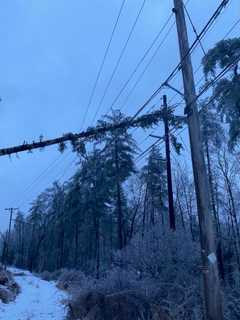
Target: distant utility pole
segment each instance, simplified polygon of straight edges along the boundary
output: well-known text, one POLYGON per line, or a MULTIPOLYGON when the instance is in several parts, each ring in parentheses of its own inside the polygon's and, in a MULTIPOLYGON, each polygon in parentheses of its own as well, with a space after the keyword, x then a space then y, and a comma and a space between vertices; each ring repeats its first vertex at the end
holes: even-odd
POLYGON ((6 252, 4 256, 3 262, 5 266, 5 268, 6 268, 8 256, 10 241, 11 228, 12 224, 13 216, 14 211, 18 210, 18 208, 6 208, 5 210, 9 212, 10 212, 9 222, 9 226, 7 235, 6 248, 6 252))
POLYGON ((181 59, 182 61, 181 66, 183 78, 185 99, 187 108, 186 109, 188 117, 188 123, 193 170, 197 202, 198 214, 200 229, 201 251, 203 267, 205 304, 206 310, 206 316, 208 320, 223 320, 222 298, 219 280, 216 252, 215 234, 211 214, 211 210, 209 194, 209 187, 205 163, 200 130, 200 126, 195 86, 191 58, 189 52, 189 46, 187 30, 185 18, 183 0, 174 0, 174 8, 173 10, 176 16, 176 20, 181 59))
POLYGON ((169 221, 170 229, 174 231, 176 230, 175 214, 174 209, 173 189, 172 182, 171 158, 170 144, 170 140, 169 131, 170 133, 169 126, 169 111, 167 103, 167 97, 165 94, 163 97, 163 119, 165 132, 164 137, 162 137, 154 135, 150 135, 150 136, 155 138, 160 139, 164 138, 165 144, 166 165, 167 169, 167 178, 168 198, 168 205, 169 221))

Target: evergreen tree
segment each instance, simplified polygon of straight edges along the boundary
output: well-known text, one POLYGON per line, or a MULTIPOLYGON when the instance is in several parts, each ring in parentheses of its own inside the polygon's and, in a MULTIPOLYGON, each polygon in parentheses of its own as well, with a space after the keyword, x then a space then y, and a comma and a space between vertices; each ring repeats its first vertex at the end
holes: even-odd
POLYGON ((239 68, 240 46, 240 38, 235 38, 233 39, 223 40, 217 43, 215 47, 209 51, 202 61, 206 77, 213 77, 218 69, 222 70, 231 64, 231 67, 227 75, 216 84, 213 91, 213 96, 217 104, 218 109, 221 113, 223 119, 230 125, 229 134, 230 138, 229 143, 230 148, 233 148, 238 143, 240 136, 240 75, 238 70, 239 68))
MULTIPOLYGON (((126 217, 126 201, 123 189, 123 184, 132 174, 136 172, 134 161, 134 156, 137 150, 136 144, 131 134, 127 130, 126 128, 120 128, 116 130, 107 134, 104 140, 104 153, 109 180, 114 182, 113 185, 113 197, 115 201, 115 211, 117 223, 118 244, 118 248, 122 249, 126 243, 126 234, 127 226, 125 225, 127 220, 126 217)), ((110 116, 105 116, 105 120, 99 122, 100 125, 113 124, 117 124, 125 119, 124 115, 118 110, 114 110, 110 116)))
POLYGON ((210 191, 212 208, 217 229, 219 226, 219 220, 216 203, 217 201, 216 196, 217 198, 215 183, 216 185, 216 181, 214 181, 214 159, 210 156, 213 154, 218 150, 219 150, 224 141, 224 131, 222 126, 220 117, 217 112, 214 102, 209 102, 209 98, 200 103, 200 119, 202 136, 203 142, 203 147, 205 152, 208 174, 210 191))
POLYGON ((145 193, 143 219, 143 230, 145 229, 145 225, 155 225, 156 215, 159 217, 161 215, 163 225, 165 221, 167 190, 166 164, 165 160, 160 152, 158 147, 154 146, 151 150, 148 158, 147 163, 142 170, 142 178, 145 184, 145 193), (149 212, 149 216, 145 215, 149 212))
MULTIPOLYGON (((89 229, 87 238, 90 239, 90 251, 86 253, 90 260, 94 261, 94 267, 97 277, 99 277, 101 258, 101 243, 108 243, 110 235, 104 232, 103 220, 106 223, 110 223, 110 214, 108 205, 111 201, 112 188, 112 184, 107 174, 108 168, 105 161, 105 157, 100 150, 94 148, 94 150, 82 164, 81 172, 79 176, 85 202, 83 206, 85 213, 85 225, 87 225, 89 229)), ((105 257, 107 261, 109 257, 105 257)))

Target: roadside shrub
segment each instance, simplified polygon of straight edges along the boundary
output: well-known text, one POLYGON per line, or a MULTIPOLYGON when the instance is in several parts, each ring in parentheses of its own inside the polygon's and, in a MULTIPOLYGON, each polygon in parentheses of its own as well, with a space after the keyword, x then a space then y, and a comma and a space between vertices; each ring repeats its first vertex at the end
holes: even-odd
POLYGON ((113 268, 109 271, 100 279, 89 282, 75 288, 73 292, 72 299, 69 305, 70 307, 69 315, 71 319, 89 319, 105 319, 101 310, 107 310, 107 315, 114 316, 108 319, 120 319, 114 312, 115 305, 119 300, 119 313, 123 314, 122 319, 162 319, 166 318, 165 313, 170 315, 175 320, 200 320, 203 313, 201 290, 201 263, 200 258, 199 245, 191 240, 190 236, 186 232, 179 230, 175 233, 169 230, 159 231, 160 226, 156 225, 153 229, 146 233, 143 238, 141 235, 136 236, 126 248, 115 254, 113 268), (148 306, 149 314, 143 313, 145 303, 148 306), (130 315, 128 318, 122 309, 126 309, 130 315), (160 310, 160 316, 156 316, 156 310, 160 310), (136 318, 137 310, 139 311, 139 318, 136 318), (131 301, 130 305, 126 302, 122 302, 126 300, 131 301), (110 297, 114 297, 113 301, 110 297))
POLYGON ((56 270, 52 272, 46 271, 42 271, 44 272, 40 273, 40 277, 44 280, 49 281, 58 281, 62 274, 66 273, 69 271, 66 269, 59 269, 57 270, 56 270))
POLYGON ((113 294, 105 295, 97 291, 92 291, 88 293, 81 294, 74 299, 69 305, 69 310, 68 319, 73 320, 143 320, 168 320, 170 319, 165 312, 163 312, 160 308, 153 305, 149 304, 145 297, 136 292, 126 291, 118 292, 113 294))
POLYGON ((74 290, 74 288, 78 288, 85 287, 88 282, 90 286, 91 279, 85 276, 86 275, 82 272, 77 270, 64 270, 59 277, 57 285, 59 289, 64 290, 74 290))
POLYGON ((1 270, 0 273, 0 300, 4 303, 10 303, 8 302, 14 301, 17 295, 20 291, 20 288, 14 279, 12 275, 9 271, 1 270))
POLYGON ((57 281, 60 277, 66 270, 67 269, 57 269, 59 270, 55 270, 55 271, 51 273, 51 276, 52 280, 57 281))
POLYGON ((46 281, 52 281, 53 280, 52 277, 52 273, 48 272, 49 271, 45 271, 40 274, 41 279, 45 280, 46 281))
POLYGON ((137 274, 133 272, 122 269, 118 267, 115 268, 107 272, 105 276, 96 282, 95 287, 97 290, 104 294, 111 294, 124 291, 127 290, 140 290, 140 288, 138 278, 139 278, 137 274))
POLYGON ((239 319, 240 311, 240 294, 239 296, 240 290, 240 274, 238 270, 235 270, 231 275, 231 281, 225 281, 224 295, 225 313, 225 319, 237 320, 239 319))

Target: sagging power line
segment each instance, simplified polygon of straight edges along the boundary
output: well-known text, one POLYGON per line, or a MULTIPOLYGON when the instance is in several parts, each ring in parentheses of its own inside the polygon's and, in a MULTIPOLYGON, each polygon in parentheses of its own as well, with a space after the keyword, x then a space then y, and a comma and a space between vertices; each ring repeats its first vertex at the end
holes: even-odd
POLYGON ((143 11, 144 7, 146 3, 146 0, 143 0, 143 1, 138 12, 136 17, 133 23, 126 40, 118 58, 110 77, 104 90, 99 103, 96 111, 93 118, 93 123, 95 119, 96 119, 97 115, 101 108, 104 100, 106 96, 114 78, 127 48, 131 38, 133 34, 138 22, 143 11))

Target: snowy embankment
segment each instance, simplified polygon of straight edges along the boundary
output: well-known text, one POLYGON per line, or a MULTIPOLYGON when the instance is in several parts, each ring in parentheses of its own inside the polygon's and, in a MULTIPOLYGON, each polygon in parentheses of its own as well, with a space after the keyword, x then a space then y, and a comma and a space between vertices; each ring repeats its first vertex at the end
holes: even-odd
MULTIPOLYGON (((19 285, 21 289, 21 293, 17 296, 16 301, 9 304, 4 304, 0 303, 0 320, 64 320, 66 317, 66 309, 63 302, 67 297, 65 293, 56 288, 55 284, 51 282, 44 281, 28 272, 24 270, 24 275, 19 276, 15 276, 15 279, 19 285)), ((20 270, 13 269, 10 271, 16 272, 20 272, 20 270)))

